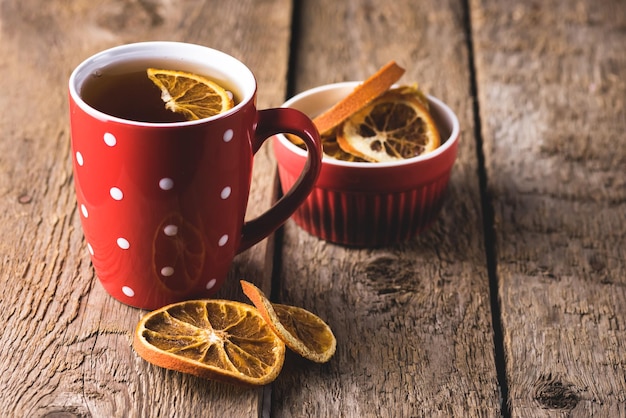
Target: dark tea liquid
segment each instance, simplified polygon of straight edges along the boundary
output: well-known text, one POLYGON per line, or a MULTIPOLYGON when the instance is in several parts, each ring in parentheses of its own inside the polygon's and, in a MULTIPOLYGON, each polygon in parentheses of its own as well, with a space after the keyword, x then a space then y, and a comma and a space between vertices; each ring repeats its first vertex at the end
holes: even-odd
MULTIPOLYGON (((183 115, 169 110, 165 108, 165 103, 161 98, 161 90, 147 77, 146 70, 150 67, 185 71, 197 74, 203 74, 192 70, 177 68, 177 63, 165 62, 150 63, 146 62, 133 62, 114 65, 102 69, 90 75, 84 82, 80 93, 83 100, 92 107, 106 114, 127 120, 156 123, 171 123, 185 121, 183 115)), ((238 103, 237 94, 227 84, 220 80, 213 80, 227 90, 233 92, 235 104, 238 103)))

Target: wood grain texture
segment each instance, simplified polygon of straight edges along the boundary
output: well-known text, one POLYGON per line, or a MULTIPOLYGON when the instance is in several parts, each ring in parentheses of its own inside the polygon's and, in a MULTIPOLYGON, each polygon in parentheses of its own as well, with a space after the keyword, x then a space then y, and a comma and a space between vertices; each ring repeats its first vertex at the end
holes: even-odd
MULTIPOLYGON (((540 1, 446 0, 375 2, 368 0, 241 1, 193 0, 0 0, 0 221, 5 229, 0 245, 0 415, 20 417, 60 416, 99 417, 275 416, 279 417, 494 416, 536 417, 575 416, 626 416, 626 273, 626 54, 626 4, 621 0, 540 1), (237 279, 250 280, 282 302, 307 308, 328 321, 338 338, 337 354, 322 366, 289 354, 278 380, 266 389, 240 389, 153 367, 132 351, 131 332, 143 312, 111 300, 96 279, 85 248, 73 191, 66 86, 71 69, 90 54, 118 44, 155 39, 187 41, 217 48, 243 60, 257 76, 259 108, 279 105, 286 98, 289 73, 294 93, 325 83, 363 79, 392 59, 408 70, 401 82, 414 83, 448 103, 461 119, 461 142, 445 205, 434 227, 412 241, 380 249, 350 249, 319 241, 289 221, 276 242, 266 240, 237 257, 221 297, 245 301, 237 279), (503 409, 494 353, 502 352, 506 400, 503 409), (498 284, 497 306, 490 306, 488 257, 493 257, 492 283, 498 284), (484 167, 487 190, 482 198, 478 174, 484 167), (483 237, 482 199, 487 202, 486 216, 487 238, 483 237), (274 290, 271 286, 274 259, 279 260, 274 290), (502 316, 492 324, 492 308, 502 316), (291 21, 294 6, 298 21, 291 21)), ((256 156, 248 219, 262 213, 275 198, 275 161, 267 145, 256 156)))
POLYGON ((506 352, 511 416, 541 417, 546 416, 624 416, 626 412, 626 331, 625 250, 626 222, 626 56, 626 3, 618 0, 563 2, 556 0, 520 2, 472 0, 471 9, 480 107, 489 190, 493 203, 497 243, 497 266, 506 352))
POLYGON ((449 103, 461 119, 462 139, 445 206, 438 221, 427 233, 407 243, 375 250, 346 248, 319 241, 289 222, 284 230, 279 297, 281 302, 305 307, 327 320, 337 337, 337 352, 328 364, 316 365, 288 356, 285 368, 274 385, 272 411, 280 417, 325 416, 359 417, 432 416, 496 416, 500 413, 499 390, 496 377, 487 274, 484 250, 470 86, 469 61, 462 1, 395 1, 382 4, 365 1, 306 1, 300 3, 300 14, 295 87, 297 92, 322 84, 350 80, 362 80, 392 59, 408 70, 401 83, 417 82, 427 91, 449 103))
MULTIPOLYGON (((263 389, 242 389, 210 382, 152 367, 137 356, 131 348, 131 334, 142 312, 111 300, 97 281, 86 253, 77 214, 72 181, 66 82, 73 67, 88 56, 107 47, 130 42, 161 39, 199 43, 222 50, 243 60, 257 75, 259 108, 280 104, 285 97, 291 11, 291 2, 282 0, 258 2, 252 0, 232 2, 206 1, 74 1, 0 0, 0 88, 4 98, 0 103, 0 219, 5 229, 0 245, 2 264, 0 275, 0 320, 4 329, 0 335, 0 408, 2 415, 19 417, 58 416, 102 417, 189 416, 259 416, 262 409, 263 389)), ((272 246, 267 240, 238 256, 232 271, 233 279, 246 278, 268 289, 272 246)), ((272 203, 274 186, 274 165, 265 146, 255 160, 253 195, 249 204, 249 217, 256 216, 272 203)), ((219 295, 233 299, 244 299, 235 279, 219 295)))

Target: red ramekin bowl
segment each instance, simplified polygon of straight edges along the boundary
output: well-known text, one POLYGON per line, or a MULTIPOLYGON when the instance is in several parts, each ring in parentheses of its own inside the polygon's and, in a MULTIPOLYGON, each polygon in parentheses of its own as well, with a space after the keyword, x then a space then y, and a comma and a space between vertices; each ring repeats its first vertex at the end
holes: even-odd
MULTIPOLYGON (((437 149, 427 154, 397 162, 374 163, 366 162, 347 162, 324 156, 320 175, 312 192, 293 215, 295 223, 314 236, 333 243, 355 247, 380 247, 411 239, 432 224, 441 209, 453 165, 456 159, 460 130, 458 118, 448 106, 436 98, 428 96, 430 111, 439 131, 442 143, 437 149)), ((343 82, 318 87, 302 92, 289 100, 282 106, 298 109, 313 118, 329 108, 351 92, 360 82, 343 82)), ((276 135, 273 140, 274 153, 277 160, 282 191, 289 190, 301 172, 306 160, 306 151, 293 144, 283 135, 276 135)))

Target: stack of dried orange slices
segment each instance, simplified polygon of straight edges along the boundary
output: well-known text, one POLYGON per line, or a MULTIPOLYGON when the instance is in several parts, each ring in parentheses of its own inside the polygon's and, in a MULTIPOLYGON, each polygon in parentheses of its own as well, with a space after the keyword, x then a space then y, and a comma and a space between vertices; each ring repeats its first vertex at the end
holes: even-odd
MULTIPOLYGON (((346 161, 367 162, 391 162, 419 156, 435 149, 440 145, 440 136, 430 112, 427 98, 417 86, 403 86, 396 88, 391 88, 405 71, 392 60, 357 87, 346 97, 313 120, 322 137, 324 153, 333 158, 346 161)), ((298 145, 298 140, 290 137, 298 145)))
POLYGON ((321 319, 307 310, 292 306, 271 303, 257 287, 247 281, 240 281, 244 292, 251 300, 255 306, 235 301, 211 299, 186 301, 166 306, 144 315, 135 329, 133 345, 137 353, 148 362, 161 367, 210 379, 234 384, 258 386, 272 382, 281 371, 285 357, 285 345, 307 359, 320 363, 328 361, 335 352, 336 340, 329 326, 321 319))

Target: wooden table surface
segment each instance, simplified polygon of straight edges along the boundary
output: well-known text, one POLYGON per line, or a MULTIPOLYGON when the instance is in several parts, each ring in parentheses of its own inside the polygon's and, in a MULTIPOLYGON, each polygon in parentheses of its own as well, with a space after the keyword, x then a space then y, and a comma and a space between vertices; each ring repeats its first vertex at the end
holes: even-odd
MULTIPOLYGON (((626 3, 622 0, 435 0, 374 2, 367 0, 239 0, 235 1, 151 0, 0 0, 0 223, 4 228, 0 244, 0 415, 12 417, 325 417, 432 417, 436 416, 535 417, 626 417, 626 3), (72 69, 84 58, 104 48, 130 42, 159 39, 198 43, 228 52, 245 62, 258 77, 260 108, 277 106, 294 94, 317 85, 365 78, 392 58, 408 70, 401 82, 419 82, 424 89, 448 103, 459 116, 463 134, 445 205, 434 227, 412 241, 385 248, 354 250, 326 243, 300 230, 291 220, 275 235, 237 257, 221 297, 245 301, 237 282, 240 277, 257 283, 277 301, 305 307, 325 319, 337 335, 337 352, 328 364, 318 365, 288 354, 282 374, 268 387, 246 390, 154 367, 137 356, 131 346, 133 328, 144 312, 110 299, 96 279, 85 247, 73 191, 66 82, 72 69)), ((264 146, 256 157, 249 216, 263 212, 276 196, 276 169, 270 146, 264 146)))

